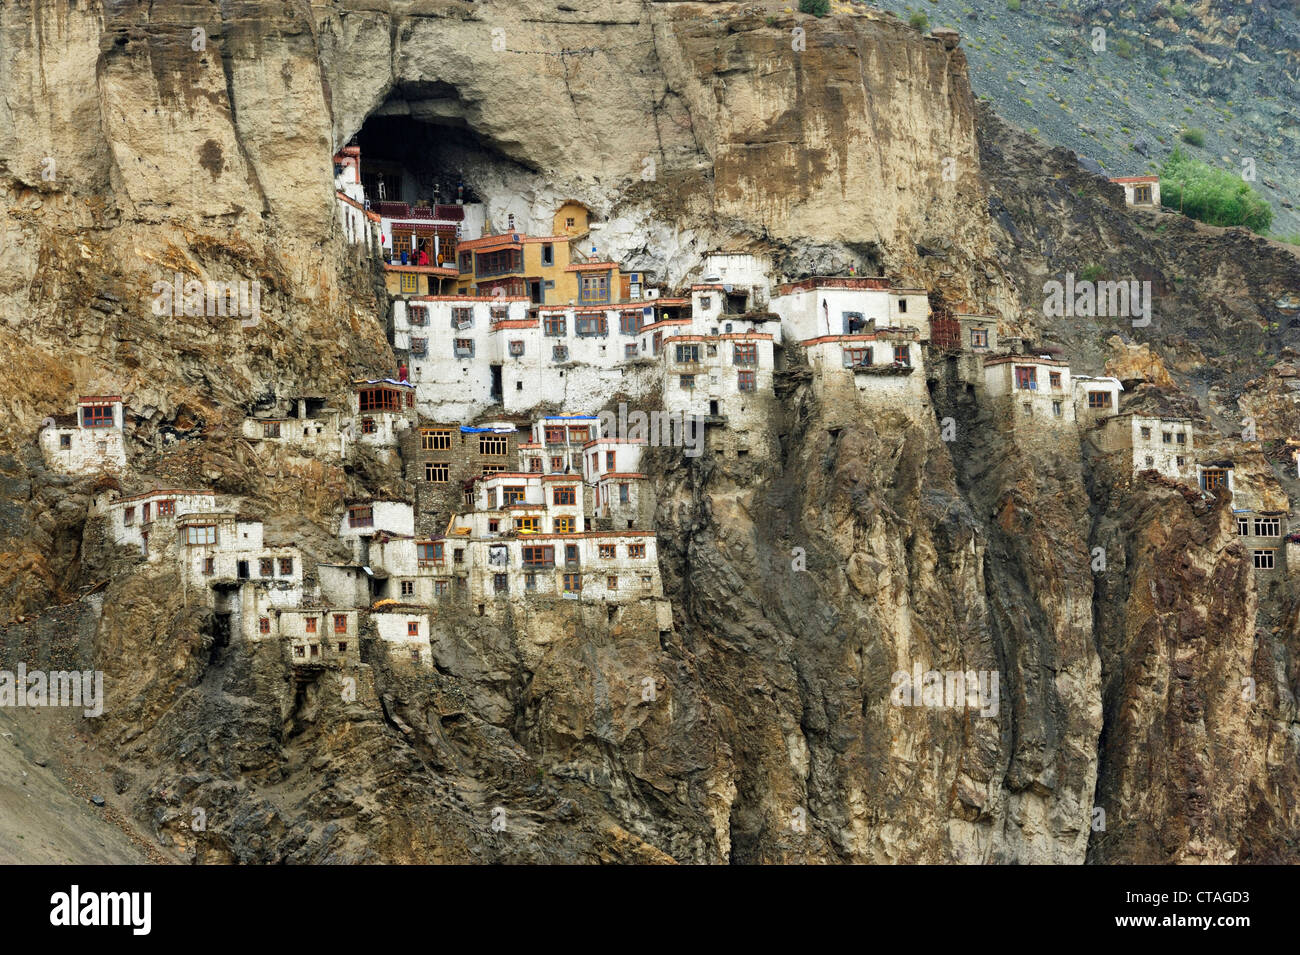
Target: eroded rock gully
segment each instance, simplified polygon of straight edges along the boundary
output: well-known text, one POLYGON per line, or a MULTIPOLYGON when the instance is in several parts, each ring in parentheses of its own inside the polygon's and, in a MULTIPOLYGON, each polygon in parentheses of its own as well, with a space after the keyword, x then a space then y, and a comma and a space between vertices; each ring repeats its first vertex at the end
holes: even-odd
MULTIPOLYGON (((0 364, 0 649, 3 660, 103 668, 117 703, 88 727, 135 822, 179 859, 200 862, 942 862, 1291 861, 1297 837, 1295 605, 1276 597, 1259 632, 1255 582, 1225 514, 1157 481, 1108 472, 1075 441, 1041 446, 998 428, 939 361, 928 405, 853 413, 820 404, 796 365, 779 385, 767 460, 655 453, 661 568, 676 615, 671 629, 571 606, 491 626, 470 614, 437 617, 435 670, 420 679, 387 666, 367 632, 355 681, 295 677, 278 647, 221 642, 212 616, 191 606, 174 578, 110 548, 84 510, 94 487, 46 472, 31 439, 42 418, 79 391, 130 395, 132 466, 155 481, 201 482, 243 495, 311 541, 325 541, 332 512, 347 495, 402 486, 374 462, 270 473, 237 435, 243 407, 268 391, 341 392, 351 377, 394 366, 372 271, 343 248, 334 219, 327 159, 383 103, 470 125, 485 148, 481 174, 526 225, 557 196, 580 198, 605 217, 610 248, 680 279, 699 251, 737 240, 768 251, 792 274, 862 265, 1002 314, 1007 333, 1061 342, 1081 370, 1101 373, 1116 327, 1048 322, 1038 313, 1043 278, 1098 263, 1137 262, 1167 296, 1148 343, 1182 389, 1197 377, 1229 394, 1260 374, 1251 355, 1298 345, 1274 304, 1300 285, 1295 254, 1239 234, 1129 216, 1111 188, 975 104, 961 51, 872 12, 816 20, 720 3, 590 2, 562 14, 542 3, 244 5, 221 12, 181 3, 101 8, 32 0, 0 9, 0 344, 10 361, 0 364), (150 315, 150 283, 170 273, 263 282, 262 323, 240 331, 214 320, 150 315), (997 713, 890 703, 894 672, 922 668, 999 674, 997 713), (808 30, 805 52, 790 49, 795 23, 808 30), (493 50, 491 28, 504 23, 507 51, 493 50)), ((1283 428, 1283 403, 1259 403, 1261 427, 1283 428)))

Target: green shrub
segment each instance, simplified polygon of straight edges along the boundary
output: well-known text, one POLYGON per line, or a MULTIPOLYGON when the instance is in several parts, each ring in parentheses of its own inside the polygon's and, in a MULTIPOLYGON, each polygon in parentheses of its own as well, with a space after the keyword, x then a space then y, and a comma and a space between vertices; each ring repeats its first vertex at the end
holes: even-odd
POLYGON ((1009 11, 1018 12, 1021 10, 1021 0, 1006 0, 1006 6, 1009 11))
POLYGON ((1121 37, 1116 39, 1112 45, 1117 56, 1126 59, 1131 59, 1133 55, 1134 51, 1133 45, 1127 40, 1121 37))
POLYGON ((1107 273, 1103 265, 1092 264, 1087 266, 1082 270, 1081 275, 1082 280, 1090 282, 1095 281, 1107 273))
POLYGON ((920 32, 925 32, 928 28, 929 21, 927 15, 919 11, 912 14, 909 18, 909 24, 916 30, 920 32))
POLYGON ((1236 173, 1214 168, 1183 153, 1180 148, 1175 148, 1159 172, 1162 205, 1209 224, 1219 226, 1245 226, 1258 233, 1265 234, 1272 222, 1273 210, 1267 201, 1236 173))
POLYGON ((1205 135, 1204 130, 1197 128, 1185 128, 1181 134, 1180 138, 1184 142, 1197 147, 1203 147, 1205 140, 1205 135))
POLYGON ((1176 20, 1185 19, 1190 13, 1189 9, 1185 4, 1178 2, 1173 5, 1169 14, 1176 20))
POLYGON ((799 0, 798 8, 801 13, 810 14, 820 17, 826 16, 830 11, 830 0, 799 0))

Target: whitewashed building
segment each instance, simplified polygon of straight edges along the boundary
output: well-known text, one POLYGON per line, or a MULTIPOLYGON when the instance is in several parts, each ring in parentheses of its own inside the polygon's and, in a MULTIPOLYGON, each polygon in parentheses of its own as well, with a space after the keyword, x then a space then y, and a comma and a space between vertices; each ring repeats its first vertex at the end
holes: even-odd
POLYGON ((83 396, 78 399, 75 414, 52 416, 39 433, 39 442, 47 467, 64 473, 79 474, 119 473, 126 470, 127 462, 123 430, 124 418, 123 402, 119 395, 83 396))
POLYGON ((1113 417, 1118 413, 1120 398, 1123 388, 1120 381, 1113 377, 1098 377, 1083 375, 1073 375, 1072 382, 1077 422, 1081 428, 1089 427, 1113 417))
POLYGON ((1117 415, 1106 420, 1098 432, 1095 440, 1103 451, 1119 454, 1130 461, 1134 474, 1143 470, 1154 470, 1174 480, 1191 480, 1196 473, 1193 424, 1190 418, 1153 416, 1130 412, 1117 415))
POLYGON ((1002 355, 985 358, 985 382, 986 394, 995 411, 1004 423, 1016 428, 1026 425, 1045 425, 1051 428, 1076 428, 1075 402, 1068 362, 1045 355, 1002 355))
POLYGON ((782 337, 799 341, 868 333, 876 327, 914 328, 920 341, 928 341, 930 336, 930 310, 927 290, 895 288, 883 277, 845 277, 814 277, 778 286, 770 302, 770 309, 781 317, 782 337))

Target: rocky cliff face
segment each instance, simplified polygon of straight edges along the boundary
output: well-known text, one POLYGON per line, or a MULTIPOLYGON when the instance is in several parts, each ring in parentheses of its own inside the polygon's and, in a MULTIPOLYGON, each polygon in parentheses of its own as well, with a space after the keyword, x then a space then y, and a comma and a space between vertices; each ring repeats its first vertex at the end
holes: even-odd
POLYGON ((476 618, 437 618, 434 673, 416 676, 373 655, 352 686, 292 678, 273 647, 224 646, 172 580, 107 547, 85 511, 91 487, 46 472, 31 438, 42 419, 86 391, 126 395, 133 466, 142 481, 199 483, 242 495, 307 541, 324 541, 331 511, 347 495, 401 484, 376 465, 270 474, 237 434, 244 404, 269 391, 341 395, 350 377, 393 367, 373 275, 345 251, 335 224, 329 156, 373 114, 460 132, 445 145, 499 218, 514 212, 525 229, 570 196, 599 212, 609 252, 679 280, 697 253, 724 243, 769 252, 787 273, 873 269, 1003 315, 1005 332, 1062 343, 1082 370, 1100 373, 1107 359, 1203 398, 1228 432, 1241 423, 1232 396, 1293 342, 1278 302, 1300 285, 1294 254, 1238 235, 1127 215, 1117 191, 974 105, 961 49, 865 9, 823 20, 724 3, 387 3, 212 8, 178 3, 70 8, 38 0, 0 9, 0 199, 0 343, 14 358, 0 373, 0 550, 3 659, 78 660, 105 669, 113 706, 92 726, 122 811, 177 857, 198 861, 753 861, 934 862, 1241 861, 1288 858, 1296 836, 1294 608, 1279 596, 1260 635, 1255 582, 1225 515, 1163 485, 1105 470, 1074 444, 1027 444, 986 416, 947 367, 938 367, 925 407, 858 412, 821 403, 797 368, 782 377, 768 437, 777 463, 760 469, 737 457, 655 458, 661 567, 676 614, 673 629, 579 612, 489 628, 476 618), (1040 310, 1044 278, 1095 264, 1140 268, 1167 297, 1152 331, 1046 321, 1040 310), (262 282, 261 321, 152 315, 150 286, 175 274, 262 282), (896 675, 914 670, 998 675, 997 705, 895 705, 896 675), (80 622, 71 641, 51 624, 51 606, 66 600, 80 622))

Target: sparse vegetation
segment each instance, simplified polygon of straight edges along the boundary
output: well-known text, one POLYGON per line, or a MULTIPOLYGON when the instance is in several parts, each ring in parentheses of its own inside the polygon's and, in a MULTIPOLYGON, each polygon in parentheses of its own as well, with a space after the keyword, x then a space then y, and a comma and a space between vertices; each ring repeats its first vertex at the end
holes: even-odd
POLYGON ((913 13, 909 18, 908 22, 911 27, 919 32, 925 32, 928 28, 929 23, 927 15, 919 11, 913 13))
POLYGON ((1095 281, 1105 275, 1106 271, 1104 266, 1096 264, 1090 264, 1082 270, 1080 276, 1082 280, 1090 282, 1095 281))
POLYGON ((1117 39, 1113 42, 1112 46, 1116 55, 1124 59, 1131 59, 1134 52, 1134 47, 1129 41, 1122 37, 1117 39))
POLYGON ((1265 234, 1272 222, 1273 211, 1268 202, 1236 174, 1212 167, 1183 153, 1180 148, 1175 148, 1159 173, 1162 205, 1209 224, 1219 226, 1245 226, 1258 233, 1265 234))
POLYGON ((1183 142, 1193 146, 1200 147, 1204 146, 1205 138, 1204 130, 1197 128, 1187 128, 1182 131, 1180 137, 1183 142))
POLYGON ((1171 17, 1176 20, 1181 20, 1186 18, 1190 14, 1190 10, 1185 4, 1178 2, 1173 5, 1170 11, 1171 17))
POLYGON ((1006 6, 1009 11, 1018 12, 1021 10, 1021 0, 1006 0, 1006 6))
POLYGON ((798 10, 802 13, 809 14, 821 17, 828 15, 830 11, 830 0, 799 0, 798 10))

